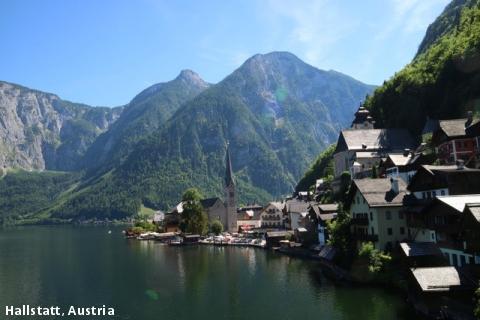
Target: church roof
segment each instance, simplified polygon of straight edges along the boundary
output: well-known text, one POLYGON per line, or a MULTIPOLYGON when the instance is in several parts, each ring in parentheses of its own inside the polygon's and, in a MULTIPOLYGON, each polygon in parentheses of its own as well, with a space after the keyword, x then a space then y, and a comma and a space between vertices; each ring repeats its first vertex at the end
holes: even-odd
POLYGON ((203 208, 207 209, 213 206, 216 202, 220 200, 221 201, 218 197, 214 197, 216 198, 209 198, 201 200, 200 202, 203 208))

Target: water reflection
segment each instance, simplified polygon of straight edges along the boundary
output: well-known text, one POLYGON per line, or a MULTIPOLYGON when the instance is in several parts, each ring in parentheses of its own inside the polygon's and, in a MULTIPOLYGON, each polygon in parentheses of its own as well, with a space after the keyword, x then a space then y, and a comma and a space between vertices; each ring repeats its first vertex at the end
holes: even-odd
POLYGON ((45 227, 33 227, 10 231, 0 231, 0 308, 7 304, 59 305, 113 305, 118 312, 118 319, 134 319, 138 320, 163 319, 276 319, 320 318, 332 319, 408 319, 404 312, 404 302, 398 297, 377 289, 355 289, 335 286, 327 279, 322 276, 316 263, 283 256, 259 249, 203 246, 171 247, 152 242, 130 241, 124 240, 118 228, 110 236, 103 228, 45 227))

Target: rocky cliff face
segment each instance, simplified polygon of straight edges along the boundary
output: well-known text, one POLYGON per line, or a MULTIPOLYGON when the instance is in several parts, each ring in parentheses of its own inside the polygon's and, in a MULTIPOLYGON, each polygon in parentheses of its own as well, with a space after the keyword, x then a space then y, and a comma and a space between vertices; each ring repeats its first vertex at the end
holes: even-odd
POLYGON ((79 159, 99 134, 107 130, 122 112, 122 108, 102 108, 72 103, 61 99, 56 95, 29 89, 21 86, 5 82, 0 82, 0 167, 10 167, 27 169, 74 170, 79 159))

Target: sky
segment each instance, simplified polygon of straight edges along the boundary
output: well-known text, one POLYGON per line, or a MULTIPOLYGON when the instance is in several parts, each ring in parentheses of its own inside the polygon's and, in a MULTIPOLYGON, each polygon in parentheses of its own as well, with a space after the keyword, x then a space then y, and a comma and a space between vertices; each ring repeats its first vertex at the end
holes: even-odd
POLYGON ((99 106, 119 106, 127 103, 139 92, 152 84, 168 81, 176 77, 182 69, 193 69, 205 80, 212 83, 219 82, 254 54, 275 51, 289 51, 308 63, 320 69, 340 71, 366 83, 379 85, 412 60, 428 26, 442 11, 449 0, 217 0, 81 0, 1 0, 0 8, 0 80, 16 83, 32 88, 57 94, 64 99, 99 106))

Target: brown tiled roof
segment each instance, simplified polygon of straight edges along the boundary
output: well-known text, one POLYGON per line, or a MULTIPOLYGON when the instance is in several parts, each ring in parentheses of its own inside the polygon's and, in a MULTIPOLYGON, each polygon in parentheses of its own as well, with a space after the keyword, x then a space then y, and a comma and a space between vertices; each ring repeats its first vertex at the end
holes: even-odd
POLYGON ((318 206, 321 211, 325 212, 338 211, 338 204, 334 203, 332 204, 319 204, 318 206))
POLYGON ((465 124, 467 121, 466 117, 465 119, 441 120, 439 122, 439 126, 440 128, 445 134, 449 138, 462 136, 466 135, 465 130, 465 124))
POLYGON ((362 194, 366 200, 370 207, 395 206, 402 206, 403 198, 406 194, 406 185, 402 179, 398 179, 399 191, 397 194, 393 192, 391 185, 391 179, 389 178, 374 179, 368 178, 363 179, 355 179, 353 183, 356 187, 362 194))
POLYGON ((290 199, 292 200, 287 200, 285 204, 285 208, 287 212, 296 212, 300 213, 303 212, 307 212, 311 202, 304 201, 296 199, 290 199))
POLYGON ((329 221, 335 218, 336 218, 337 214, 338 213, 330 213, 326 214, 319 214, 318 217, 320 220, 325 221, 329 221))
POLYGON ((463 285, 459 274, 455 267, 451 266, 446 266, 444 267, 413 268, 410 269, 413 275, 420 287, 424 291, 436 292, 443 291, 449 291, 453 287, 457 287, 463 285))
POLYGON ((392 151, 397 150, 403 150, 409 148, 414 148, 415 142, 410 133, 405 129, 348 129, 343 131, 342 129, 337 146, 336 152, 343 151, 343 149, 352 150, 362 150, 366 151, 373 150, 388 150, 392 151))

